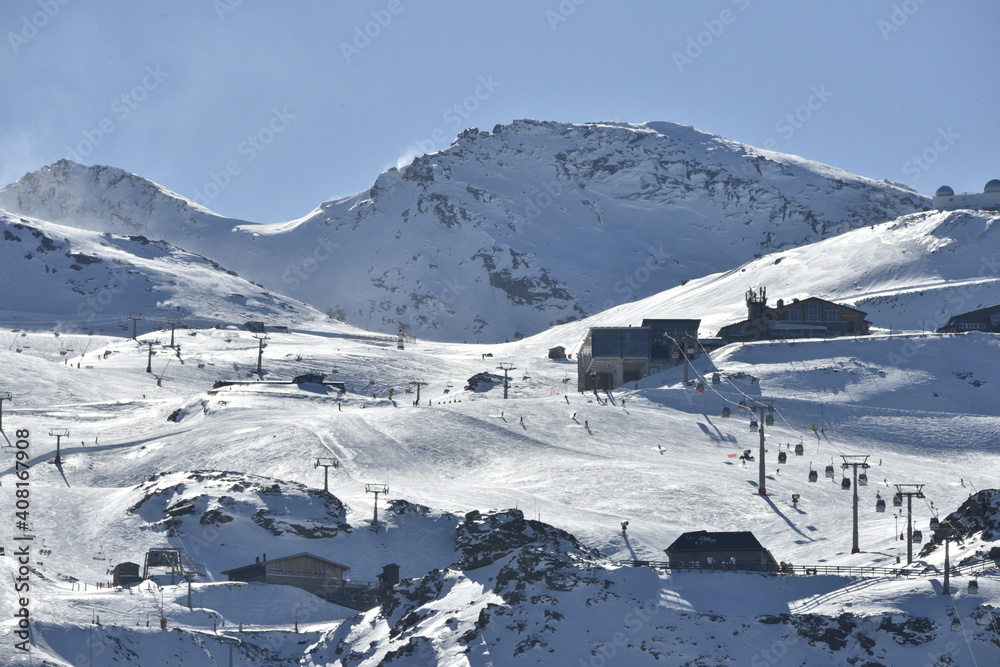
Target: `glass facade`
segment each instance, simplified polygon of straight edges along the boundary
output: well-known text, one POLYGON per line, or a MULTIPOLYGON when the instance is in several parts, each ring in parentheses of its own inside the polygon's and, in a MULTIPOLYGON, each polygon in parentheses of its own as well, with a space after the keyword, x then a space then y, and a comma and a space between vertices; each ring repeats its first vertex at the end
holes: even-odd
POLYGON ((648 329, 633 328, 635 329, 597 329, 592 332, 592 356, 597 357, 633 357, 648 358, 650 349, 650 338, 648 329))

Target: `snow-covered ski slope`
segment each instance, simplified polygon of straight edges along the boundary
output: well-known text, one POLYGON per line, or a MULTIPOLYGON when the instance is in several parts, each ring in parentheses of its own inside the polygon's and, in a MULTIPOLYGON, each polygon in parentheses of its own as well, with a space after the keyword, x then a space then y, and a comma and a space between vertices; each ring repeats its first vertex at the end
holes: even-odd
MULTIPOLYGON (((979 595, 966 594, 967 576, 954 577, 954 597, 940 596, 941 576, 860 584, 847 577, 775 578, 741 574, 654 573, 646 568, 615 568, 615 560, 664 560, 663 548, 689 530, 751 530, 777 559, 801 564, 894 566, 906 553, 895 512, 875 513, 876 491, 889 500, 895 483, 921 483, 927 497, 914 505, 915 527, 953 511, 977 489, 998 487, 1000 420, 995 407, 1000 371, 998 336, 918 334, 730 346, 692 361, 696 377, 719 371, 724 381, 699 395, 676 368, 598 399, 575 392, 575 363, 545 358, 552 333, 501 346, 410 343, 349 339, 340 325, 316 323, 290 333, 270 332, 263 363, 265 380, 284 380, 314 370, 347 384, 344 397, 321 385, 238 385, 211 389, 216 380, 253 380, 259 342, 248 331, 231 328, 178 331, 181 353, 155 345, 151 374, 145 372, 148 349, 139 339, 0 332, 1 388, 15 394, 3 407, 4 433, 31 432, 32 604, 35 656, 57 664, 225 665, 231 645, 243 664, 529 664, 841 664, 854 656, 883 664, 923 664, 931 654, 950 654, 957 664, 994 664, 1000 652, 990 611, 1000 600, 996 576, 981 576, 979 595), (563 584, 551 583, 520 601, 500 584, 516 561, 500 559, 488 567, 450 567, 461 560, 455 531, 466 512, 508 508, 568 532, 596 552, 563 584), (224 584, 222 572, 264 554, 273 558, 307 551, 350 566, 349 578, 371 582, 386 563, 400 564, 402 577, 419 579, 411 616, 358 615, 292 588, 224 584), (141 587, 130 593, 95 588, 115 563, 141 560, 152 546, 180 547, 197 575, 189 612, 186 586, 141 587), (758 495, 756 460, 743 469, 735 454, 758 447, 759 437, 737 402, 773 401, 775 422, 766 428, 766 498, 758 495), (840 489, 842 455, 869 455, 871 484, 860 488, 859 554, 851 553, 851 494, 840 489), (509 400, 498 384, 485 391, 462 391, 467 378, 503 363, 514 364, 509 400), (817 641, 802 627, 851 613, 855 627, 839 639, 817 641), (369 530, 373 500, 366 483, 388 484, 392 508, 380 497, 381 532, 369 530), (342 464, 330 477, 330 490, 346 507, 324 495, 316 458, 333 456, 342 464), (903 644, 891 628, 911 617, 931 620, 903 644), (54 429, 67 428, 56 467, 54 429), (422 381, 420 406, 406 388, 422 381), (819 483, 806 482, 810 464, 820 471, 819 483), (806 454, 798 458, 786 448, 800 441, 806 454), (831 481, 822 472, 831 461, 837 473, 831 481), (777 454, 784 446, 789 461, 778 466, 777 454), (155 627, 162 613, 172 630, 155 627)), ((0 491, 3 508, 14 508, 14 449, 8 446, 0 491)), ((951 548, 956 562, 992 546, 977 537, 951 548)), ((12 619, 17 600, 10 584, 0 590, 4 618, 12 619)), ((0 647, 1 662, 12 665, 18 654, 9 640, 0 647)), ((940 568, 944 557, 939 548, 917 560, 940 568)), ((2 558, 5 581, 18 573, 15 559, 2 558)))

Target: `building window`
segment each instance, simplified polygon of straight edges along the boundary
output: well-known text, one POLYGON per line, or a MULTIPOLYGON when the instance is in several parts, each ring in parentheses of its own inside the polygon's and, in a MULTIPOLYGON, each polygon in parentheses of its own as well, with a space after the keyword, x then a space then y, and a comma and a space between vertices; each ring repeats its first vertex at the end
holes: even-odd
POLYGON ((826 307, 824 313, 824 317, 825 321, 830 322, 836 322, 841 320, 841 312, 838 308, 834 307, 826 307))
POLYGON ((786 320, 793 322, 802 322, 802 311, 801 307, 794 307, 786 310, 786 320))
POLYGON ((958 330, 983 330, 987 328, 985 323, 979 322, 962 322, 958 323, 958 330))
POLYGON ((991 322, 993 327, 1000 327, 1000 313, 995 313, 990 316, 991 322))
POLYGON ((806 322, 817 322, 821 321, 822 307, 820 303, 810 303, 806 305, 806 322))

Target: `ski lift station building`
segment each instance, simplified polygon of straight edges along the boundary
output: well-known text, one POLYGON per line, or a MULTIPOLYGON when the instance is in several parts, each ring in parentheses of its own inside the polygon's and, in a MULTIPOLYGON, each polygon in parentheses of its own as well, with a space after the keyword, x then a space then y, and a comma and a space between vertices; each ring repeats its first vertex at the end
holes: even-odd
POLYGON ((689 359, 697 355, 697 337, 701 319, 643 319, 640 327, 594 327, 590 329, 577 355, 578 391, 610 390, 657 373, 684 362, 685 354, 689 359))
POLYGON ((720 532, 694 531, 681 534, 665 551, 671 568, 676 569, 692 567, 720 567, 727 566, 733 569, 768 570, 777 569, 778 565, 771 553, 765 549, 751 531, 720 532))

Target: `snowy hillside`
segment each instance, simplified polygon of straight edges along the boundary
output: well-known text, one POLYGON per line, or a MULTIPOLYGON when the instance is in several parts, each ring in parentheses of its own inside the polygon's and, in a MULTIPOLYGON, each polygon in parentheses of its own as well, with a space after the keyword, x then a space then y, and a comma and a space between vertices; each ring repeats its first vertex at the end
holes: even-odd
MULTIPOLYGON (((30 431, 32 629, 35 664, 184 665, 247 665, 798 664, 993 664, 1000 655, 1000 580, 984 559, 997 545, 994 495, 975 495, 999 486, 1000 428, 994 397, 1000 375, 995 334, 920 335, 729 346, 693 362, 697 375, 721 374, 702 395, 682 385, 679 367, 602 398, 572 392, 573 363, 547 359, 545 335, 506 345, 396 344, 345 337, 339 326, 318 321, 300 331, 272 333, 263 361, 265 380, 287 380, 308 369, 345 382, 347 394, 316 384, 258 384, 212 387, 217 380, 241 379, 256 359, 256 340, 246 331, 209 329, 184 332, 182 349, 144 374, 145 347, 128 340, 94 336, 96 347, 64 364, 53 332, 30 332, 31 348, 9 352, 21 333, 0 332, 0 390, 15 394, 3 407, 4 432, 12 444, 18 428, 30 431), (925 531, 932 515, 960 523, 965 540, 951 545, 953 595, 941 596, 943 549, 915 550, 914 576, 861 578, 853 571, 806 576, 687 571, 669 573, 618 564, 623 560, 665 561, 663 549, 686 530, 751 530, 777 560, 821 567, 900 567, 907 557, 897 508, 875 513, 876 494, 890 499, 896 483, 924 483, 925 499, 914 501, 914 527, 925 531), (291 586, 226 583, 224 569, 304 552, 346 564, 351 581, 372 582, 385 564, 398 563, 403 580, 380 606, 364 613, 329 603, 291 586), (164 574, 129 591, 97 587, 117 562, 140 562, 149 547, 178 547, 194 575, 188 607, 188 586, 164 574), (758 495, 756 462, 743 469, 735 455, 760 441, 736 403, 740 400, 773 400, 775 421, 766 430, 766 498, 758 495), (859 553, 851 554, 851 494, 841 490, 841 455, 869 454, 871 484, 860 488, 859 553), (463 392, 466 380, 503 362, 516 365, 508 401, 499 385, 463 392), (370 482, 389 486, 379 503, 379 530, 373 530, 370 482), (338 458, 326 494, 316 457, 338 458), (47 429, 69 429, 54 466, 56 442, 47 429), (809 467, 820 470, 819 483, 807 482, 809 467), (837 464, 833 480, 822 474, 827 464, 837 464), (422 381, 420 406, 410 385, 422 381), (788 448, 802 441, 803 457, 788 448)), ((14 447, 7 445, 0 504, 14 508, 14 447)), ((12 636, 18 602, 10 585, 0 588, 5 636, 12 636)), ((0 662, 11 665, 19 656, 11 640, 0 646, 0 662)), ((0 557, 6 581, 17 573, 17 561, 0 557)), ((8 556, 20 545, 13 529, 3 541, 8 556)))
POLYGON ((700 336, 714 337, 722 326, 747 318, 744 294, 751 286, 765 286, 771 307, 781 298, 786 304, 797 298, 816 296, 861 309, 875 328, 887 331, 933 331, 943 326, 949 317, 1000 303, 1000 214, 974 211, 930 212, 906 215, 895 220, 854 230, 822 241, 772 253, 732 269, 700 278, 632 303, 622 305, 583 320, 553 328, 537 336, 538 345, 564 345, 568 351, 578 350, 590 326, 636 326, 646 317, 701 319, 700 336))
POLYGON ((245 277, 367 329, 394 331, 401 325, 420 338, 491 342, 531 334, 731 267, 776 250, 791 248, 922 209, 929 200, 911 191, 803 159, 746 146, 685 126, 666 123, 596 123, 579 125, 520 120, 489 132, 466 129, 449 148, 379 175, 369 192, 323 204, 301 219, 271 226, 224 219, 142 178, 110 167, 84 167, 64 160, 29 175, 0 192, 0 209, 99 231, 142 234, 208 256, 245 277))
POLYGON ((249 320, 283 323, 321 318, 321 314, 303 303, 278 295, 243 279, 209 259, 139 235, 103 234, 37 220, 16 217, 0 211, 0 225, 4 229, 0 246, 0 282, 6 287, 0 305, 0 323, 8 327, 61 327, 72 331, 115 334, 128 313, 138 313, 161 324, 165 320, 182 321, 190 325, 241 324, 249 320))

